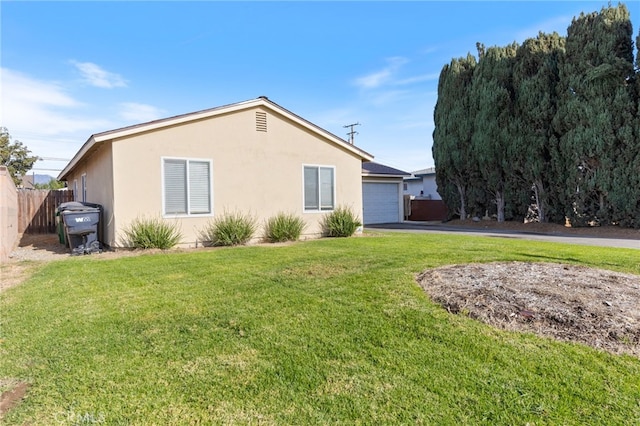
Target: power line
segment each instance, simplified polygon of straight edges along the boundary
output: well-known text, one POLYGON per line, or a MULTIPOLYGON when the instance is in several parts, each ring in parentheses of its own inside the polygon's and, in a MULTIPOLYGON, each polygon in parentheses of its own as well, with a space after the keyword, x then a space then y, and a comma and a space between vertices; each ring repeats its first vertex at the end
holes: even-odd
POLYGON ((40 161, 44 160, 49 161, 63 161, 67 162, 71 160, 69 159, 62 158, 48 157, 38 157, 39 162, 40 161))

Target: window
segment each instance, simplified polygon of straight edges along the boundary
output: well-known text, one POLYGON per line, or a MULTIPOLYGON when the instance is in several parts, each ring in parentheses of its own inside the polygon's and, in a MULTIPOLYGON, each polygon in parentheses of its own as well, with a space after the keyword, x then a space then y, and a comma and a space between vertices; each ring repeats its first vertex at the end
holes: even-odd
POLYGON ((163 210, 165 215, 195 215, 210 214, 212 210, 211 205, 211 160, 197 160, 166 158, 163 161, 163 210))
POLYGON ((73 199, 74 201, 78 201, 79 200, 78 195, 78 183, 76 178, 73 183, 73 199))
POLYGON ((86 202, 87 200, 87 175, 85 174, 84 173, 81 177, 81 192, 82 190, 81 196, 82 194, 81 200, 82 202, 86 202))
POLYGON ((328 211, 334 209, 335 191, 335 168, 328 166, 304 166, 304 211, 328 211))

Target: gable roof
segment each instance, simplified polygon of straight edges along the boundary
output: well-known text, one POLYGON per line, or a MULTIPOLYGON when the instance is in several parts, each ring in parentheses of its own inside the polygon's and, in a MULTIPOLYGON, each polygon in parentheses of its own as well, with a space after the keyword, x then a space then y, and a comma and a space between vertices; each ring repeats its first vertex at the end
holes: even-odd
POLYGON ((412 172, 412 175, 417 176, 422 176, 431 175, 436 173, 435 168, 436 167, 430 167, 428 168, 419 170, 412 172))
POLYGON ((374 157, 365 151, 360 149, 341 138, 302 118, 265 97, 261 96, 255 99, 226 105, 152 121, 94 134, 87 140, 58 176, 58 180, 63 180, 84 157, 96 150, 98 145, 104 142, 118 138, 130 136, 145 132, 213 117, 260 106, 271 110, 306 128, 312 132, 328 140, 335 145, 344 149, 359 157, 364 161, 371 161, 374 157))
POLYGON ((417 181, 421 180, 425 177, 428 176, 435 175, 436 171, 435 172, 435 167, 430 167, 428 168, 419 170, 412 172, 410 176, 403 179, 406 181, 417 181))
POLYGON ((401 170, 390 167, 379 163, 373 162, 364 162, 362 166, 362 172, 363 176, 374 176, 395 177, 399 177, 410 176, 410 173, 405 172, 401 170))

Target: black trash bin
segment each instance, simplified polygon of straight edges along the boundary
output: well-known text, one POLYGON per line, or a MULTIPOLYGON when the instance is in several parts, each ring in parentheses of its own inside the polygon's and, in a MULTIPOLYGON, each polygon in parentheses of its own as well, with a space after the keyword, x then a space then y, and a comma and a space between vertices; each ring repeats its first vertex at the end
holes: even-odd
POLYGON ((101 218, 101 207, 95 204, 74 202, 60 204, 59 210, 64 224, 64 232, 66 244, 71 250, 72 255, 99 253, 101 250, 101 245, 99 239, 99 229, 101 218))

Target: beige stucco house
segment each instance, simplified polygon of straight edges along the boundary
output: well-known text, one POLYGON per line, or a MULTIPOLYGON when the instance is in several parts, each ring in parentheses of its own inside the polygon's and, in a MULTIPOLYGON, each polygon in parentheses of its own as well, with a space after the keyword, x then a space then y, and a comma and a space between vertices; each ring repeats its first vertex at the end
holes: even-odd
POLYGON ((141 217, 159 217, 178 223, 183 235, 182 246, 193 246, 199 243, 201 229, 214 217, 228 211, 250 212, 260 223, 279 212, 292 212, 303 218, 306 223, 305 236, 318 236, 321 232, 320 220, 337 206, 349 206, 362 218, 362 163, 374 159, 371 155, 340 138, 293 113, 264 97, 256 99, 109 131, 92 135, 58 176, 76 193, 76 200, 100 204, 103 208, 103 243, 115 248, 122 245, 122 231, 135 219, 141 217))

